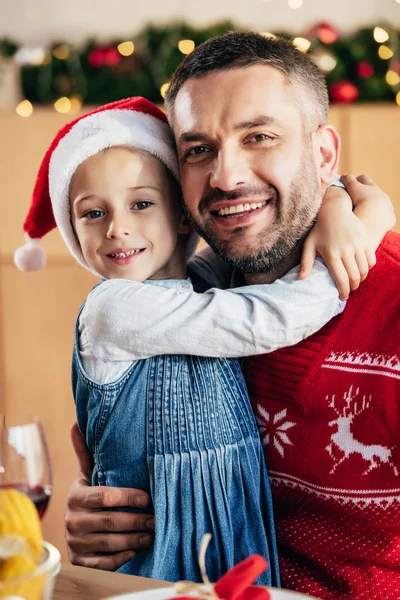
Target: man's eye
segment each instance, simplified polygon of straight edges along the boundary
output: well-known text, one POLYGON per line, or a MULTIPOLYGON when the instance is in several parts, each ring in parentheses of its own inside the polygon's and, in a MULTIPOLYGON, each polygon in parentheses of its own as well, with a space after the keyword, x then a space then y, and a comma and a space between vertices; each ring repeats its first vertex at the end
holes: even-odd
POLYGON ((91 210, 85 213, 83 216, 84 217, 91 220, 100 218, 105 215, 104 211, 99 210, 95 209, 97 210, 91 210))
POLYGON ((251 136, 248 141, 253 141, 257 142, 262 141, 271 140, 275 139, 273 137, 267 134, 263 133, 259 133, 251 136))
POLYGON ((195 159, 204 155, 204 154, 212 152, 211 148, 210 147, 204 145, 201 145, 191 148, 185 152, 183 158, 188 161, 195 159))
POLYGON ((152 204, 151 202, 147 201, 140 201, 136 203, 135 203, 133 207, 133 210, 143 210, 151 206, 152 204))

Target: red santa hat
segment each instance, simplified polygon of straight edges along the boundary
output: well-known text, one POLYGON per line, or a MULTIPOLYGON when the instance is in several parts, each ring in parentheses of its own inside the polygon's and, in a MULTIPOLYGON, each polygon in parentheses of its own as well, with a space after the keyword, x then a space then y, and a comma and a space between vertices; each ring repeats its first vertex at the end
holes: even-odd
MULTIPOLYGON (((79 165, 105 148, 122 145, 127 145, 147 151, 163 162, 179 182, 178 163, 172 134, 165 115, 160 109, 149 101, 141 97, 133 97, 106 105, 78 118, 64 126, 58 133, 48 149, 40 167, 33 193, 31 206, 23 227, 27 243, 15 252, 14 259, 16 266, 22 271, 33 271, 42 268, 46 262, 46 254, 39 244, 42 237, 54 228, 58 228, 71 253, 81 265, 92 271, 84 258, 72 227, 70 216, 69 191, 71 179, 79 165)), ((188 245, 188 256, 193 253, 198 240, 197 236, 193 233, 188 245)))

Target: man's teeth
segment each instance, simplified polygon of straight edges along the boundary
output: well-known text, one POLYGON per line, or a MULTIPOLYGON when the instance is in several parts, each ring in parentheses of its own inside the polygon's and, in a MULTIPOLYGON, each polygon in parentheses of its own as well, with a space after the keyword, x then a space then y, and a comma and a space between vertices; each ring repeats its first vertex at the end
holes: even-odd
POLYGON ((135 249, 137 250, 132 250, 127 252, 121 253, 112 253, 108 256, 110 256, 113 258, 124 258, 129 257, 140 252, 140 249, 135 249))
POLYGON ((218 210, 217 214, 220 216, 228 215, 232 214, 241 213, 257 210, 257 209, 261 208, 267 204, 267 201, 256 203, 252 203, 238 204, 240 205, 226 207, 218 210))

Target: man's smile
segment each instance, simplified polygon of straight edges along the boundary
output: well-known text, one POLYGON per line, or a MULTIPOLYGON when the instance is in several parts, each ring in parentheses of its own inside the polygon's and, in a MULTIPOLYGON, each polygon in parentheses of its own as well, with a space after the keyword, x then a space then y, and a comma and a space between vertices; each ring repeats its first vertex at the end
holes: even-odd
POLYGON ((262 200, 246 199, 242 198, 234 202, 230 201, 220 202, 213 206, 210 212, 215 222, 221 225, 225 228, 234 228, 241 226, 252 225, 268 208, 271 204, 271 199, 262 200))
POLYGON ((220 216, 227 216, 254 211, 259 209, 266 205, 267 201, 266 200, 257 202, 253 201, 242 201, 238 204, 234 204, 230 203, 226 206, 222 206, 221 208, 212 210, 211 212, 216 213, 220 216))

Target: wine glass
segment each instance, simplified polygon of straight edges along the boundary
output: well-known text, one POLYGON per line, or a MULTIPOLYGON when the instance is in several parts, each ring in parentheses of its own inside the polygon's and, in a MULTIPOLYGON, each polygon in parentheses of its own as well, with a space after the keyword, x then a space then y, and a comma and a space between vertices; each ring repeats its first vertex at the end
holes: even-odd
POLYGON ((49 454, 45 434, 40 420, 36 417, 29 423, 7 427, 5 417, 0 415, 0 488, 12 488, 20 490, 29 496, 36 506, 40 519, 44 516, 51 496, 52 488, 52 475, 49 454))

